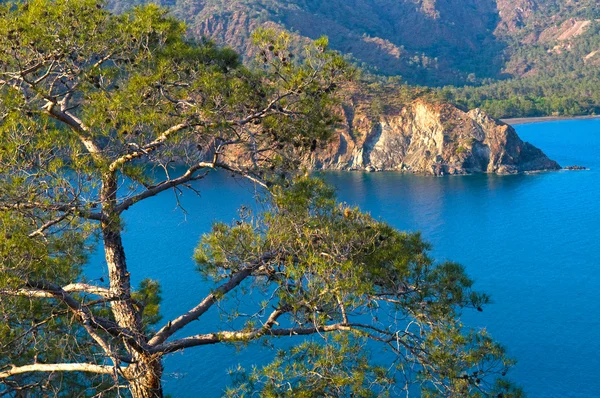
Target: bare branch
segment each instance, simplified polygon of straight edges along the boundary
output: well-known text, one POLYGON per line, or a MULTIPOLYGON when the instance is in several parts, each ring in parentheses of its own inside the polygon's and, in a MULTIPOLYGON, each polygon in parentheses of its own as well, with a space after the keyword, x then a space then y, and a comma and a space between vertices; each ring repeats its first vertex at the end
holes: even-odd
POLYGON ((33 83, 34 86, 40 83, 48 77, 52 71, 56 62, 57 61, 53 60, 45 73, 34 82, 33 83))
POLYGON ((204 178, 207 174, 199 175, 194 174, 198 171, 205 168, 212 169, 220 168, 239 175, 257 184, 266 189, 269 187, 261 180, 242 170, 233 167, 225 163, 217 162, 200 162, 191 167, 181 176, 177 178, 166 180, 154 186, 149 187, 146 191, 123 200, 116 208, 116 213, 121 213, 126 210, 139 201, 158 195, 160 193, 184 184, 188 182, 204 178))
POLYGON ((55 225, 59 223, 69 216, 71 213, 71 211, 67 211, 58 217, 54 219, 49 221, 33 232, 28 235, 29 239, 37 236, 43 236, 45 231, 55 225))
POLYGON ((262 256, 260 260, 244 269, 233 274, 228 281, 217 288, 205 298, 195 307, 186 313, 173 320, 168 322, 167 325, 160 329, 149 342, 149 345, 154 346, 162 343, 175 333, 190 323, 196 320, 212 307, 216 303, 218 299, 235 288, 244 280, 251 275, 253 271, 257 270, 266 261, 273 257, 273 253, 269 253, 262 256))
MULTIPOLYGON (((89 324, 91 328, 102 330, 115 337, 123 338, 135 349, 141 352, 145 351, 146 343, 137 339, 134 333, 120 327, 114 322, 104 318, 95 316, 88 308, 84 306, 66 291, 59 286, 46 281, 38 281, 34 282, 28 282, 24 292, 30 293, 30 297, 48 297, 47 293, 54 298, 61 300, 76 316, 84 325, 89 324)), ((76 291, 80 291, 88 285, 80 284, 73 284, 67 286, 76 291)), ((88 287, 93 291, 101 292, 100 288, 88 287)), ((10 294, 10 292, 3 291, 2 294, 10 294)))
POLYGON ((102 213, 96 212, 92 212, 70 204, 48 204, 40 202, 18 202, 16 203, 0 203, 0 211, 38 210, 49 211, 58 211, 67 213, 72 213, 77 216, 86 219, 98 221, 102 221, 106 218, 102 213))
MULTIPOLYGON (((22 288, 20 289, 13 289, 15 290, 6 289, 0 290, 0 295, 15 296, 20 296, 32 298, 57 298, 56 293, 38 289, 30 288, 22 288)), ((85 289, 81 287, 73 287, 76 285, 83 285, 81 284, 74 284, 72 285, 68 285, 62 289, 66 292, 83 292, 91 294, 99 295, 106 298, 111 298, 110 293, 107 289, 99 288, 92 286, 85 289)))
MULTIPOLYGON (((66 363, 64 364, 34 364, 17 367, 13 366, 11 369, 1 372, 0 373, 0 379, 4 379, 14 375, 26 373, 39 372, 45 373, 64 372, 80 372, 102 374, 115 374, 115 367, 111 366, 91 364, 87 363, 66 363)), ((124 371, 126 368, 122 368, 124 371)))
POLYGON ((53 118, 64 123, 72 129, 78 136, 80 140, 88 151, 96 161, 103 161, 102 150, 91 137, 89 129, 79 118, 69 112, 57 108, 56 103, 49 101, 44 107, 44 110, 53 118))
POLYGON ((162 344, 155 347, 151 348, 150 352, 155 353, 170 353, 191 347, 221 343, 227 343, 253 340, 265 335, 272 336, 300 336, 337 331, 348 331, 352 330, 351 325, 346 325, 342 323, 335 324, 309 327, 298 327, 274 329, 265 326, 249 331, 224 331, 216 333, 204 334, 193 336, 162 344))
POLYGON ((344 302, 342 301, 340 297, 336 295, 336 298, 338 302, 342 316, 343 322, 346 324, 350 323, 349 322, 344 302))
POLYGON ((177 178, 164 181, 156 185, 137 195, 128 198, 122 201, 116 208, 117 214, 126 210, 134 204, 142 200, 156 195, 167 190, 197 179, 203 178, 206 175, 195 175, 196 172, 205 167, 204 163, 201 163, 191 167, 181 176, 177 178))
POLYGON ((91 67, 92 70, 98 68, 104 63, 110 59, 114 54, 112 52, 110 53, 109 53, 105 56, 101 58, 93 65, 91 67))
POLYGON ((239 175, 257 184, 266 189, 268 189, 268 185, 259 179, 251 175, 251 174, 240 169, 235 168, 225 163, 218 162, 217 163, 202 162, 198 164, 208 168, 220 168, 231 172, 239 175))
POLYGON ((63 287, 63 290, 67 292, 81 292, 101 296, 106 298, 110 298, 111 294, 109 289, 93 285, 81 283, 73 283, 63 287))
POLYGON ((34 73, 43 68, 45 64, 45 61, 32 65, 31 67, 21 70, 18 74, 23 77, 29 74, 34 73))
POLYGON ((179 132, 184 130, 193 126, 193 125, 186 123, 182 123, 171 127, 162 133, 160 136, 150 143, 144 146, 138 150, 123 156, 114 161, 110 164, 109 169, 112 173, 117 170, 126 163, 137 158, 139 158, 159 148, 166 141, 172 136, 179 132))

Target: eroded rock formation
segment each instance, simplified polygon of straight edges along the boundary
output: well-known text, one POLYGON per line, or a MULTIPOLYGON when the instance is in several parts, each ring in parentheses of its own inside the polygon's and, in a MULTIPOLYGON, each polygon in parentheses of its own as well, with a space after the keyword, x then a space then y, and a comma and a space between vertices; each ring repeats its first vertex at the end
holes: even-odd
POLYGON ((522 172, 560 169, 559 165, 534 146, 521 140, 513 128, 491 118, 478 109, 464 112, 448 104, 432 104, 419 99, 393 112, 386 112, 376 116, 370 115, 358 106, 343 105, 343 125, 335 139, 325 147, 318 150, 310 159, 310 167, 317 169, 359 170, 376 171, 389 170, 436 175, 482 173, 512 174, 522 172))

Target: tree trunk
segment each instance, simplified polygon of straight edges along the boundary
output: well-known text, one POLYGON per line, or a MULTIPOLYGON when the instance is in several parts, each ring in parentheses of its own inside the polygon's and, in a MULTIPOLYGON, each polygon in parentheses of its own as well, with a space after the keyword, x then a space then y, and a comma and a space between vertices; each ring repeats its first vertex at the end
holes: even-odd
MULTIPOLYGON (((129 272, 127 268, 125 252, 121 236, 121 217, 115 210, 117 202, 117 176, 110 172, 104 176, 101 197, 105 219, 101 224, 106 262, 108 268, 111 296, 119 298, 111 302, 111 307, 115 320, 119 326, 131 333, 131 337, 142 346, 147 342, 142 323, 140 310, 135 305, 131 296, 132 292, 129 272)), ((163 398, 161 379, 163 370, 160 356, 147 355, 141 347, 136 347, 125 341, 125 346, 134 361, 128 367, 124 375, 128 382, 131 393, 134 398, 163 398)))
POLYGON ((129 273, 127 269, 125 255, 120 232, 120 226, 116 227, 112 224, 120 224, 120 218, 112 216, 110 222, 102 222, 102 229, 106 263, 108 268, 110 285, 109 289, 112 297, 118 297, 118 299, 111 302, 112 311, 119 326, 130 330, 137 339, 144 339, 140 315, 138 310, 134 307, 131 295, 131 287, 129 273), (118 219, 113 221, 113 217, 118 219))
POLYGON ((119 299, 111 301, 111 306, 115 319, 119 326, 131 332, 133 337, 140 342, 145 341, 140 312, 134 305, 131 295, 130 275, 127 268, 125 252, 121 236, 121 217, 115 210, 117 199, 117 177, 112 173, 108 173, 103 179, 101 199, 105 218, 101 224, 106 263, 109 275, 109 288, 111 296, 119 299))
POLYGON ((133 398, 162 398, 163 395, 161 379, 163 370, 161 361, 162 357, 158 356, 159 357, 140 357, 137 363, 129 366, 125 375, 127 377, 129 384, 129 388, 133 398))

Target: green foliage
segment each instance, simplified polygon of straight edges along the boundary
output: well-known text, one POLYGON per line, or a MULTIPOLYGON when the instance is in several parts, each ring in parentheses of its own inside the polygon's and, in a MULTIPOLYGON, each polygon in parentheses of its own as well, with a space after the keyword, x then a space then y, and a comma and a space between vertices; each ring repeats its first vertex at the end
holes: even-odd
MULTIPOLYGON (((381 1, 363 0, 349 5, 345 2, 324 5, 318 1, 293 1, 263 0, 191 2, 165 0, 161 4, 171 7, 175 14, 188 21, 191 31, 214 37, 224 44, 235 45, 248 59, 253 53, 248 51, 252 29, 237 23, 240 19, 231 21, 232 15, 246 15, 256 28, 268 20, 292 32, 287 39, 288 45, 297 46, 307 37, 315 38, 316 32, 329 34, 332 47, 348 53, 347 58, 365 70, 378 75, 401 75, 406 82, 434 87, 440 87, 438 99, 451 102, 463 108, 481 108, 496 118, 546 116, 554 115, 567 116, 600 113, 600 95, 597 69, 600 55, 587 59, 589 55, 600 48, 600 37, 597 20, 600 16, 595 0, 570 1, 538 0, 535 4, 528 2, 512 29, 504 26, 512 24, 510 15, 500 15, 495 2, 469 2, 458 8, 445 1, 415 7, 410 1, 381 1), (582 35, 565 41, 541 39, 540 33, 559 27, 571 19, 592 21, 591 27, 582 35), (236 28, 223 32, 219 23, 207 24, 208 20, 229 20, 236 28), (294 17, 299 11, 305 18, 294 17), (315 16, 308 22, 300 21, 315 16), (440 88, 449 84, 456 86, 440 88)), ((111 7, 122 10, 140 1, 111 1, 111 7)), ((384 108, 375 98, 370 113, 377 116, 384 108)))
POLYGON ((476 87, 453 88, 447 87, 441 90, 438 95, 439 99, 449 101, 461 107, 469 109, 480 108, 496 118, 551 116, 572 116, 592 114, 598 114, 600 110, 600 94, 596 89, 600 84, 596 71, 596 67, 589 67, 578 73, 559 73, 555 75, 549 75, 541 73, 538 77, 533 77, 496 82, 476 87))
POLYGON ((389 378, 389 372, 387 367, 372 365, 366 346, 367 339, 341 332, 325 336, 322 340, 307 340, 288 350, 280 350, 272 363, 263 368, 255 368, 250 373, 241 367, 230 372, 235 384, 229 388, 226 395, 233 397, 248 396, 260 389, 260 395, 267 397, 280 397, 349 396, 364 397, 389 396, 389 391, 394 380, 389 378))
POLYGON ((141 309, 142 320, 145 327, 155 325, 163 318, 160 314, 161 290, 159 282, 151 279, 144 279, 140 284, 139 289, 132 295, 134 300, 136 300, 141 309))
MULTIPOLYGON (((121 385, 128 385, 131 396, 161 396, 162 359, 167 353, 207 344, 228 343, 243 344, 253 340, 296 335, 330 336, 323 340, 302 340, 299 347, 281 353, 273 364, 250 374, 237 391, 257 390, 267 395, 355 394, 363 397, 392 390, 394 382, 404 376, 424 390, 447 396, 493 390, 492 384, 512 363, 501 348, 482 331, 467 331, 457 320, 464 308, 478 308, 490 300, 476 291, 460 265, 451 262, 437 263, 428 255, 429 247, 418 234, 403 233, 353 208, 337 203, 332 188, 309 177, 291 178, 319 143, 328 141, 338 120, 332 108, 337 90, 354 74, 340 55, 329 51, 326 37, 305 46, 301 58, 292 54, 289 34, 269 29, 258 30, 254 37, 258 70, 248 70, 233 51, 204 40, 187 40, 184 25, 156 5, 138 7, 115 16, 94 0, 34 0, 0 9, 0 65, 0 315, 4 321, 0 326, 0 394, 119 396, 121 385), (218 223, 202 239, 195 255, 200 273, 216 287, 195 308, 153 330, 160 319, 160 284, 145 278, 136 291, 131 285, 123 243, 123 212, 145 199, 173 189, 179 194, 218 167, 267 187, 258 215, 244 208, 235 224, 218 223), (212 309, 230 315, 233 330, 216 330, 207 334, 182 337, 187 325, 212 309), (87 281, 81 270, 97 240, 101 240, 106 260, 99 280, 87 281), (371 363, 365 341, 380 343, 393 355, 394 368, 371 363), (29 371, 28 364, 41 370, 68 365, 80 366, 56 378, 29 371), (264 298, 249 317, 236 305, 253 306, 256 293, 264 298)), ((390 94, 389 86, 373 84, 374 89, 390 94)), ((410 98, 416 93, 407 87, 402 93, 410 98)))
MULTIPOLYGON (((264 309, 273 308, 282 313, 277 322, 298 331, 307 329, 346 331, 344 336, 333 335, 305 343, 279 355, 273 364, 245 375, 243 371, 237 373, 238 389, 231 390, 231 395, 243 395, 254 388, 267 396, 309 396, 311 391, 330 396, 368 396, 394 388, 393 383, 406 376, 411 384, 419 384, 424 391, 436 391, 443 396, 476 394, 479 389, 492 391, 496 375, 506 372, 513 362, 506 358, 504 349, 490 339, 484 331, 463 330, 457 319, 464 308, 481 308, 490 298, 472 290, 472 282, 465 274, 463 267, 451 262, 436 264, 428 255, 429 245, 421 240, 419 234, 402 233, 358 210, 336 203, 332 190, 320 180, 300 177, 289 187, 274 186, 271 208, 263 214, 248 218, 233 225, 217 224, 211 233, 203 237, 196 253, 199 270, 207 277, 225 280, 251 264, 258 264, 254 286, 265 295, 264 309), (370 362, 368 340, 380 343, 394 354, 397 364, 393 369, 384 371, 370 362)), ((259 333, 269 336, 271 325, 259 333)), ((250 330, 255 327, 253 321, 245 326, 250 330)))
POLYGON ((547 116, 570 116, 600 113, 600 80, 598 76, 598 58, 591 55, 600 48, 600 29, 596 20, 599 16, 595 1, 586 1, 571 3, 547 1, 551 6, 538 8, 527 25, 510 38, 511 43, 507 52, 507 69, 514 70, 512 78, 494 81, 480 81, 478 86, 452 87, 443 88, 439 94, 444 99, 466 108, 482 108, 495 118, 547 116), (550 40, 533 42, 524 38, 538 35, 545 29, 552 29, 559 26, 570 18, 580 21, 591 20, 591 24, 584 34, 565 41, 550 40))
MULTIPOLYGON (((266 185, 291 172, 319 141, 327 141, 337 120, 331 110, 337 85, 351 74, 341 57, 326 50, 326 40, 307 45, 301 61, 269 52, 260 72, 244 68, 235 52, 206 40, 192 41, 185 37, 185 25, 154 4, 135 8, 118 15, 109 12, 96 0, 34 0, 16 4, 0 3, 0 119, 0 306, 2 321, 0 328, 0 394, 68 395, 119 395, 120 385, 140 383, 142 378, 156 375, 160 391, 161 358, 167 350, 158 343, 148 345, 160 319, 160 285, 145 278, 136 292, 132 287, 121 236, 124 229, 121 214, 137 202, 171 189, 181 190, 218 167, 266 185), (81 270, 98 239, 102 241, 106 263, 99 280, 87 281, 81 270), (38 359, 46 365, 82 364, 89 368, 50 378, 42 372, 19 372, 19 366, 37 366, 38 359), (114 366, 109 373, 102 366, 114 366)), ((265 30, 257 40, 258 47, 267 51, 280 33, 265 30)), ((277 44, 282 54, 290 54, 284 43, 277 44)))
MULTIPOLYGON (((0 371, 5 369, 9 363, 16 366, 27 365, 33 360, 40 363, 60 362, 65 356, 74 351, 79 351, 80 358, 87 357, 91 358, 99 353, 89 336, 83 335, 79 332, 80 327, 75 316, 61 306, 59 300, 52 299, 40 300, 32 300, 26 296, 0 294, 0 371)), ((32 225, 28 217, 2 210, 0 214, 0 293, 35 286, 39 281, 50 280, 63 285, 82 277, 82 267, 86 260, 90 249, 86 242, 85 229, 77 229, 72 225, 65 225, 65 231, 59 234, 30 237, 32 225)), ((39 384, 42 391, 58 396, 69 395, 59 387, 65 384, 81 389, 94 388, 103 392, 104 376, 86 378, 79 375, 61 374, 51 380, 46 375, 31 373, 3 381, 0 393, 7 388, 39 384)), ((43 220, 48 216, 35 212, 43 220)))

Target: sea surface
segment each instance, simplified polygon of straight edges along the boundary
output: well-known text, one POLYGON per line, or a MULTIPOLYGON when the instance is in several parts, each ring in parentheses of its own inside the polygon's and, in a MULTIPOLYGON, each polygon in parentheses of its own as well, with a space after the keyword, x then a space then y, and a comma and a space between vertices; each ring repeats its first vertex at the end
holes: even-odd
MULTIPOLYGON (((529 397, 599 397, 600 391, 600 120, 575 120, 516 126, 521 137, 539 147, 550 157, 563 165, 584 165, 591 170, 550 172, 512 176, 475 175, 469 176, 425 177, 392 173, 326 172, 323 176, 337 188, 339 199, 362 209, 402 230, 421 231, 425 239, 433 244, 433 256, 440 260, 448 259, 462 263, 476 282, 476 289, 489 293, 494 301, 481 312, 467 312, 463 318, 467 325, 488 330, 519 363, 509 373, 511 379, 522 386, 529 397)), ((160 280, 163 290, 162 313, 165 321, 193 307, 211 289, 195 271, 192 254, 201 234, 209 229, 214 220, 232 221, 240 204, 253 204, 254 187, 220 173, 198 182, 199 197, 188 191, 180 200, 185 212, 178 208, 174 194, 166 193, 137 205, 127 212, 124 238, 131 274, 136 283, 146 276, 160 280)), ((254 344, 243 350, 220 346, 205 346, 170 355, 165 362, 165 391, 175 397, 218 397, 231 380, 226 371, 240 364, 248 368, 254 363, 266 363, 273 355, 273 349, 254 344)), ((218 320, 213 313, 194 324, 178 336, 209 331, 218 320)), ((101 261, 97 256, 89 268, 90 275, 99 275, 101 261)))

